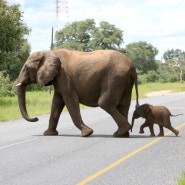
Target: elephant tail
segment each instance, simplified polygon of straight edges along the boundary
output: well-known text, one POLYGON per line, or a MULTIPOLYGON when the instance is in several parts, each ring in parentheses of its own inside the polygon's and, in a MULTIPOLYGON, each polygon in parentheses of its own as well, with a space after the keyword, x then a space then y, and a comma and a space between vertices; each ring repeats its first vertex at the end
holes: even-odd
POLYGON ((170 114, 170 116, 175 117, 181 115, 183 115, 183 113, 175 115, 170 114))
POLYGON ((136 108, 139 107, 139 102, 138 98, 139 100, 138 86, 137 72, 136 71, 134 67, 133 70, 132 76, 134 80, 135 89, 136 95, 136 108))

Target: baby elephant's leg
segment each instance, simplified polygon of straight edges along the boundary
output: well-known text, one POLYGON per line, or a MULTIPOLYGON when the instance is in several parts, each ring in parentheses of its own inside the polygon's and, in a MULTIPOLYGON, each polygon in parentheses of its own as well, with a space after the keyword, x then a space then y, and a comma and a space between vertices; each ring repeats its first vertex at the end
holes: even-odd
POLYGON ((146 121, 140 126, 140 130, 139 133, 143 134, 144 132, 144 128, 149 126, 147 121, 146 121))
POLYGON ((171 121, 170 124, 164 126, 173 132, 177 137, 179 133, 179 132, 180 131, 171 126, 171 121))
POLYGON ((151 135, 149 136, 154 137, 155 137, 155 135, 153 127, 153 123, 150 123, 149 126, 150 131, 151 135))
POLYGON ((158 135, 160 137, 164 136, 164 132, 163 127, 164 126, 160 125, 159 126, 160 131, 158 135))

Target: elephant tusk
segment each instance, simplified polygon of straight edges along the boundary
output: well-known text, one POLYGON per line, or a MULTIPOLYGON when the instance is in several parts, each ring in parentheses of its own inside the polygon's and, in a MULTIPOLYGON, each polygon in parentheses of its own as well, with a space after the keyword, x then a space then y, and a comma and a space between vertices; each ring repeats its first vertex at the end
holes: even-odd
POLYGON ((23 83, 19 83, 14 86, 18 87, 22 85, 22 84, 23 83))

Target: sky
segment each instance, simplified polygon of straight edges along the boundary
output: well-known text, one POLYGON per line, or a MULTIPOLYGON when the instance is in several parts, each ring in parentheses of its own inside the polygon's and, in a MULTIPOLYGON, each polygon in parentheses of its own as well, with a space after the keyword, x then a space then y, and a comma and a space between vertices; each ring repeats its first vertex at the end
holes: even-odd
POLYGON ((133 42, 144 41, 151 44, 159 50, 159 53, 156 59, 161 60, 163 53, 169 49, 180 49, 185 51, 185 26, 184 22, 185 16, 185 0, 113 0, 59 0, 59 7, 59 12, 57 17, 56 10, 56 0, 6 0, 11 4, 13 3, 20 4, 23 15, 22 20, 31 30, 30 34, 27 38, 31 46, 31 50, 32 52, 40 50, 49 50, 51 43, 51 29, 54 28, 54 32, 63 28, 67 24, 69 24, 75 21, 82 21, 88 19, 94 19, 97 25, 102 21, 106 21, 109 23, 114 25, 123 31, 123 37, 124 43, 122 47, 124 47, 128 44, 133 42))

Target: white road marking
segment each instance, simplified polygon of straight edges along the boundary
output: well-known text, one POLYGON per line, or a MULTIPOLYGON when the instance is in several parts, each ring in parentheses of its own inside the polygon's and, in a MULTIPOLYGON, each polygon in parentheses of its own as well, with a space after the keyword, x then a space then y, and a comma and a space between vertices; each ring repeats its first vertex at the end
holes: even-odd
POLYGON ((38 139, 40 138, 32 138, 34 139, 30 139, 23 141, 11 144, 5 146, 1 146, 0 149, 0 150, 3 149, 7 148, 21 144, 22 144, 33 141, 38 139))

